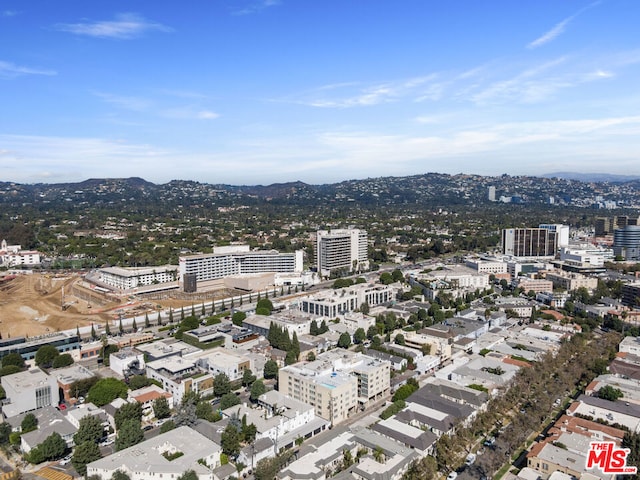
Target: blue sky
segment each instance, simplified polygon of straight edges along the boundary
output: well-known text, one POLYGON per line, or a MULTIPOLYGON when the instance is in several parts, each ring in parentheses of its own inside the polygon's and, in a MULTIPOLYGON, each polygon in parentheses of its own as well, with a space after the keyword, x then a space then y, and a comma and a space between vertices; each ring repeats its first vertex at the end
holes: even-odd
POLYGON ((157 184, 180 178, 212 183, 259 184, 299 180, 315 184, 357 178, 426 173, 535 174, 564 171, 640 174, 640 4, 637 0, 565 1, 392 0, 158 0, 0 1, 0 180, 24 183, 78 181, 88 178, 140 176, 157 184))

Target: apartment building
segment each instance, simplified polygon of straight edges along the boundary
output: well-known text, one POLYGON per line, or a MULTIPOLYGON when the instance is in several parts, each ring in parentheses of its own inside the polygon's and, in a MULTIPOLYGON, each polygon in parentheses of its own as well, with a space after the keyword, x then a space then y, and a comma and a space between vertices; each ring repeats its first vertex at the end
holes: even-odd
POLYGON ((359 229, 339 229, 330 231, 324 230, 317 231, 316 236, 316 260, 318 272, 323 276, 329 276, 331 272, 340 269, 350 272, 364 270, 368 269, 368 253, 367 232, 359 229))
POLYGON ((390 387, 390 362, 340 349, 320 354, 317 360, 310 362, 302 362, 279 369, 279 381, 280 391, 284 394, 313 406, 317 415, 335 424, 342 422, 352 414, 372 401, 388 394, 390 387))
POLYGON ((140 287, 171 283, 178 281, 178 270, 176 266, 168 265, 162 266, 138 268, 109 267, 98 269, 97 273, 99 282, 103 284, 119 290, 127 291, 136 289, 140 287))
POLYGON ((554 288, 561 289, 571 292, 580 288, 585 288, 590 291, 598 287, 598 279, 594 277, 589 277, 576 273, 569 273, 561 271, 555 271, 546 273, 546 279, 552 281, 554 288))

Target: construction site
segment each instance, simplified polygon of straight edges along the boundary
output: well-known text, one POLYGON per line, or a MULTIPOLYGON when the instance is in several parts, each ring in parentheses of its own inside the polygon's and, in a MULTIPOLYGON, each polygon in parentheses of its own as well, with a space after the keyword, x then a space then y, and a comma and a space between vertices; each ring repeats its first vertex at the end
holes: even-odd
POLYGON ((0 334, 4 339, 22 336, 37 336, 94 324, 102 324, 106 321, 154 312, 168 307, 177 308, 189 306, 202 301, 223 298, 233 293, 225 290, 209 292, 205 296, 201 293, 192 297, 179 292, 166 292, 162 295, 136 296, 119 296, 112 293, 97 291, 79 274, 46 274, 34 273, 25 275, 10 275, 0 276, 0 334))

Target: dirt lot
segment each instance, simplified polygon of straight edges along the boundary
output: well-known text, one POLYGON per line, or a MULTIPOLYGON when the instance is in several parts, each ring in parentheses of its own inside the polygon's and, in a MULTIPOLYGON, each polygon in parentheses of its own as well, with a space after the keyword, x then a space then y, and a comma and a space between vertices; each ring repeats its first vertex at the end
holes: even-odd
POLYGON ((22 336, 34 336, 57 331, 74 329, 78 326, 87 326, 93 323, 100 324, 108 320, 117 319, 120 314, 126 317, 157 311, 158 307, 189 307, 194 304, 197 308, 203 301, 227 297, 237 292, 221 290, 207 294, 205 298, 189 299, 177 298, 167 295, 157 299, 143 299, 127 297, 106 296, 88 288, 80 275, 32 274, 26 275, 0 277, 0 333, 3 338, 22 336))
POLYGON ((27 335, 32 336, 60 330, 65 330, 108 319, 109 315, 101 312, 103 308, 87 308, 87 301, 81 301, 72 295, 73 285, 81 279, 77 276, 70 276, 58 277, 51 275, 35 275, 21 275, 12 279, 8 277, 0 283, 0 332, 3 338, 23 336, 27 335))

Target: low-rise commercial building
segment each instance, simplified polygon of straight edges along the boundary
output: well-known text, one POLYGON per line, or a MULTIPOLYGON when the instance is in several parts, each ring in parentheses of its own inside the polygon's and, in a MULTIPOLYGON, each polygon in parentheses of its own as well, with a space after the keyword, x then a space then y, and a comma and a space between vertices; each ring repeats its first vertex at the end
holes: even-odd
POLYGON ((5 417, 11 417, 26 412, 49 406, 56 406, 59 402, 59 392, 56 377, 48 374, 38 368, 34 368, 26 371, 4 376, 1 379, 1 384, 6 394, 6 398, 5 403, 2 407, 2 411, 5 417))

